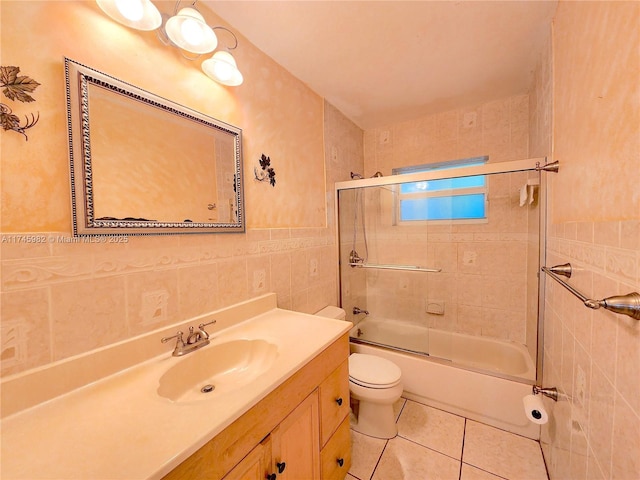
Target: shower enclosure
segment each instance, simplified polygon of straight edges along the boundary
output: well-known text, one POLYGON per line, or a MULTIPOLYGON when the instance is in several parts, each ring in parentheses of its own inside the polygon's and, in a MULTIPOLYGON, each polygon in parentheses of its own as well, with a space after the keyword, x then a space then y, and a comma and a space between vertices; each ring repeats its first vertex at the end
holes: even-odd
POLYGON ((530 159, 514 162, 484 163, 458 168, 440 169, 337 183, 341 305, 354 325, 350 335, 352 343, 369 345, 525 384, 535 384, 540 360, 539 293, 539 273, 543 254, 544 196, 543 159, 530 159))

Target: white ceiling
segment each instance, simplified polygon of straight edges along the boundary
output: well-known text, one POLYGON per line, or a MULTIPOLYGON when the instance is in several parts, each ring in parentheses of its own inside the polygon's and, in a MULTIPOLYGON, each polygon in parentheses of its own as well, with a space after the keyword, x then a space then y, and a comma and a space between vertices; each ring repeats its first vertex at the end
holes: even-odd
POLYGON ((548 32, 557 2, 540 0, 520 1, 353 1, 329 0, 249 1, 201 0, 255 45, 337 108, 363 129, 372 128, 450 109, 473 105, 515 94, 528 93, 538 55, 548 32))

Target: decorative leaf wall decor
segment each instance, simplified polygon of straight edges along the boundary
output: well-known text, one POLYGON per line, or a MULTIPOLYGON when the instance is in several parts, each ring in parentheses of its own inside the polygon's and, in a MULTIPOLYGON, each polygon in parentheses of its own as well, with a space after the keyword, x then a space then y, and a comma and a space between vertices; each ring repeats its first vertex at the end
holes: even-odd
POLYGON ((18 76, 20 69, 19 67, 11 66, 7 67, 0 67, 0 86, 5 87, 3 90, 4 95, 9 99, 24 102, 32 102, 36 100, 28 94, 34 91, 40 84, 34 80, 27 76, 18 76))
POLYGON ((262 170, 260 173, 257 168, 258 167, 254 167, 254 171, 255 179, 259 181, 269 181, 272 187, 275 187, 276 180, 275 179, 275 171, 270 165, 270 157, 266 156, 262 153, 259 163, 262 170))
MULTIPOLYGON (((8 99, 25 103, 33 102, 36 100, 30 95, 40 84, 28 76, 20 75, 20 68, 15 66, 0 66, 0 88, 2 88, 2 92, 8 99)), ((27 115, 25 115, 25 123, 21 124, 20 118, 14 114, 11 108, 4 103, 0 103, 0 124, 4 130, 12 130, 22 134, 28 140, 25 131, 35 125, 39 119, 39 113, 27 115)))

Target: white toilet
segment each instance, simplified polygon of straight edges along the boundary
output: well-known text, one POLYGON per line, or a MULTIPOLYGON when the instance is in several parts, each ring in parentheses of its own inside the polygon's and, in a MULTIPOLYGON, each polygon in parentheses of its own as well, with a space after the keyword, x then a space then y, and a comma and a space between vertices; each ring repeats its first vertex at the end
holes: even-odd
MULTIPOLYGON (((360 433, 374 437, 386 439, 395 437, 397 433, 397 427, 393 410, 393 404, 400 398, 403 391, 400 368, 389 360, 371 354, 352 353, 349 358, 349 386, 352 402, 355 418, 352 417, 352 429, 360 433)), ((347 317, 344 310, 334 306, 330 306, 316 313, 315 315, 343 320, 347 317)))

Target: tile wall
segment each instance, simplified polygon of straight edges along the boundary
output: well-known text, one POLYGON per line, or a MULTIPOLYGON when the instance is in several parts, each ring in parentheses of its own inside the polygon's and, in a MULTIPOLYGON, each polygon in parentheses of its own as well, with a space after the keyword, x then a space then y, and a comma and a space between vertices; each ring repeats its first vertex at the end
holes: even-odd
MULTIPOLYGON (((553 55, 550 48, 538 69, 535 91, 535 113, 532 117, 532 149, 553 147, 553 159, 561 162, 560 172, 550 178, 550 215, 548 229, 548 264, 571 262, 575 272, 569 282, 586 296, 596 299, 640 290, 640 120, 638 72, 640 68, 640 30, 640 5, 635 2, 560 2, 553 26, 553 55), (553 117, 553 126, 546 120, 553 117)), ((551 413, 550 422, 542 427, 541 444, 551 479, 635 479, 640 477, 640 322, 603 310, 590 310, 559 284, 547 278, 544 329, 544 385, 558 387, 562 395, 557 403, 545 400, 551 413)))
POLYGON ((518 95, 499 99, 482 104, 426 116, 412 120, 365 131, 365 175, 371 176, 377 171, 389 176, 393 168, 426 164, 444 161, 488 155, 490 163, 526 159, 529 155, 529 99, 528 95, 518 95))
MULTIPOLYGON (((369 212, 368 223, 371 263, 418 264, 443 268, 443 273, 410 278, 399 272, 366 272, 366 307, 377 316, 414 321, 439 329, 514 341, 527 345, 534 359, 536 350, 537 299, 529 294, 527 286, 532 280, 536 286, 537 253, 538 211, 538 203, 519 207, 519 189, 527 181, 527 174, 518 173, 489 177, 489 224, 398 227, 392 224, 394 204, 388 193, 379 189, 365 195, 369 212), (432 302, 445 304, 445 315, 426 314, 426 304, 432 302)), ((529 95, 517 95, 475 106, 445 112, 397 124, 365 131, 365 170, 367 177, 378 171, 390 175, 393 168, 488 155, 490 163, 525 159, 529 157, 529 95)))
MULTIPOLYGON (((395 201, 394 193, 387 189, 377 188, 367 189, 363 196, 366 207, 366 226, 368 242, 368 262, 374 264, 414 265, 442 269, 440 273, 421 273, 384 270, 366 270, 366 308, 374 317, 410 322, 442 330, 526 343, 527 281, 530 228, 537 232, 537 203, 520 207, 518 192, 527 180, 528 172, 507 173, 488 177, 488 223, 457 225, 401 226, 393 224, 395 201), (443 307, 442 314, 427 313, 428 305, 443 307), (530 210, 533 227, 529 225, 530 210)), ((531 246, 537 255, 537 242, 531 246)), ((362 256, 366 252, 361 248, 357 251, 362 256)), ((532 340, 535 352, 535 335, 532 340)), ((352 248, 347 242, 346 249, 352 248)))
MULTIPOLYGON (((637 453, 640 449, 640 326, 638 321, 604 310, 590 310, 564 288, 552 280, 546 280, 546 291, 544 347, 544 384, 558 387, 563 394, 558 404, 547 402, 552 412, 552 420, 542 428, 542 443, 552 479, 617 478, 638 478, 640 467, 637 453)), ((548 249, 548 264, 553 265, 570 262, 574 270, 570 283, 587 297, 597 299, 640 290, 640 220, 607 222, 569 222, 550 226, 548 249)))

